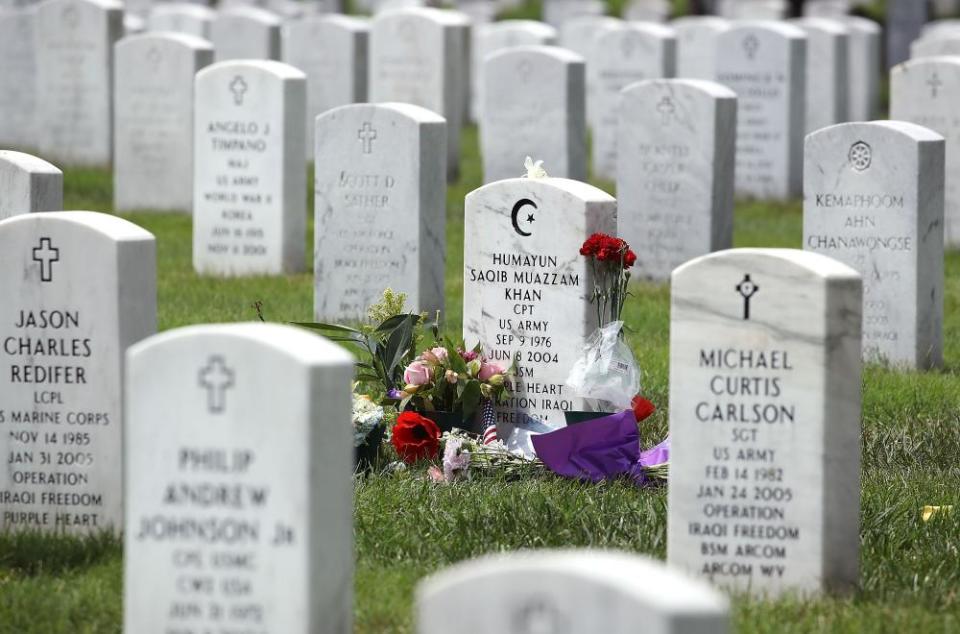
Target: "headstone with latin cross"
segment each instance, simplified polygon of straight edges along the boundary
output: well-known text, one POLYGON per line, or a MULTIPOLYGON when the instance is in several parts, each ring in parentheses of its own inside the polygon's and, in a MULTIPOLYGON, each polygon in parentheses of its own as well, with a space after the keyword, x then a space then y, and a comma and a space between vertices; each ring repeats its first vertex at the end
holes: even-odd
POLYGON ((861 366, 860 355, 862 290, 860 274, 844 264, 817 253, 787 249, 735 249, 702 256, 676 269, 671 277, 670 394, 671 473, 668 494, 667 563, 730 590, 768 597, 850 591, 858 585, 861 366))
POLYGON ((930 368, 942 365, 944 280, 943 239, 944 137, 926 128, 901 121, 864 122, 828 127, 808 136, 805 143, 804 196, 804 248, 840 260, 860 272, 864 279, 863 336, 863 359, 909 368, 930 368))
POLYGON ((457 564, 421 581, 416 592, 416 630, 418 634, 444 634, 450 631, 450 623, 458 623, 458 634, 631 634, 640 631, 662 634, 725 634, 730 631, 729 600, 707 584, 673 570, 661 562, 629 553, 582 549, 578 550, 546 550, 490 555, 457 564), (471 597, 479 596, 498 609, 473 611, 471 597), (473 612, 470 619, 462 619, 464 612, 473 612))
MULTIPOLYGON (((807 34, 806 80, 806 103, 805 129, 808 134, 834 124, 846 122, 848 118, 849 61, 849 30, 841 21, 827 18, 802 18, 791 21, 807 34)), ((869 69, 858 69, 858 72, 869 73, 869 69)))
POLYGON ((289 326, 261 323, 196 326, 169 331, 133 346, 127 354, 125 456, 124 633, 179 631, 248 631, 304 634, 327 632, 342 634, 352 631, 353 556, 352 537, 353 454, 350 421, 353 359, 346 351, 321 337, 289 326))
POLYGON ((473 81, 471 117, 473 121, 479 121, 479 109, 483 99, 483 67, 487 57, 500 50, 517 46, 556 45, 558 34, 556 29, 547 24, 532 20, 505 20, 475 27, 472 45, 473 58, 471 76, 473 81))
POLYGON ((484 182, 492 182, 522 175, 525 156, 546 160, 549 173, 557 177, 585 180, 587 176, 585 98, 585 63, 580 56, 563 48, 540 46, 521 46, 501 50, 487 57, 482 71, 484 88, 479 127, 484 182))
POLYGON ((147 26, 150 31, 162 31, 183 33, 210 40, 213 21, 216 17, 216 11, 206 6, 187 2, 166 2, 152 7, 147 18, 147 26))
POLYGON ((512 393, 496 411, 497 431, 510 448, 532 452, 531 435, 565 426, 564 411, 584 410, 583 400, 564 385, 570 370, 597 325, 596 309, 589 301, 593 291, 589 263, 578 251, 592 233, 616 233, 616 201, 602 190, 581 182, 559 178, 516 178, 490 183, 468 194, 465 202, 463 296, 463 335, 466 342, 479 342, 491 358, 508 366, 514 360, 518 369, 512 393))
POLYGON ((730 27, 730 21, 714 16, 685 16, 671 21, 670 25, 675 31, 677 44, 675 77, 680 78, 714 80, 716 75, 717 41, 718 35, 730 27))
POLYGON ((940 134, 946 139, 944 231, 944 246, 960 246, 960 124, 956 104, 960 89, 960 57, 949 56, 916 59, 897 66, 891 71, 890 86, 890 119, 916 123, 940 134))
POLYGON ((376 15, 371 24, 369 63, 369 100, 374 103, 383 102, 408 103, 426 108, 444 117, 447 122, 447 162, 448 176, 453 179, 459 172, 461 129, 468 109, 469 81, 469 23, 467 17, 458 12, 429 8, 410 8, 387 11, 376 15))
POLYGON ((37 6, 36 37, 36 150, 45 158, 64 165, 107 166, 111 161, 112 143, 112 108, 113 44, 123 33, 123 16, 122 5, 112 0, 47 0, 37 6))
POLYGON ((196 76, 195 91, 193 264, 198 273, 224 276, 292 273, 304 269, 306 221, 306 199, 305 140, 306 76, 296 68, 279 62, 258 60, 242 61, 219 62, 201 70, 196 76))
POLYGON ((405 293, 412 311, 433 313, 444 310, 444 275, 446 244, 445 121, 429 110, 408 104, 356 104, 337 108, 318 116, 316 126, 315 193, 315 316, 320 322, 364 319, 370 306, 380 300, 384 288, 405 293))
POLYGON ((155 241, 152 235, 132 223, 110 215, 90 212, 38 212, 0 220, 0 311, 0 341, 4 342, 0 376, 0 455, 5 468, 0 469, 0 531, 34 531, 71 534, 118 533, 123 529, 122 479, 124 414, 122 404, 123 355, 126 347, 156 331, 156 280, 155 241))
POLYGON ((34 36, 36 17, 36 7, 0 7, 0 59, 4 60, 0 76, 0 147, 28 149, 36 147, 36 131, 35 127, 36 105, 35 95, 36 55, 34 36))
POLYGON ((116 46, 114 162, 114 206, 117 211, 145 210, 190 212, 192 208, 194 79, 197 71, 213 62, 213 47, 208 41, 189 35, 168 32, 142 34, 123 38, 116 46))
POLYGON ((57 211, 63 208, 63 176, 61 171, 53 165, 42 159, 28 154, 12 151, 0 150, 0 220, 15 215, 40 211, 57 211))
POLYGON ((772 22, 739 22, 717 38, 717 80, 738 94, 738 130, 735 180, 737 194, 762 199, 786 199, 800 194, 802 179, 802 143, 804 134, 806 103, 805 71, 807 50, 805 33, 794 25, 772 22))
POLYGON ((273 12, 254 6, 237 6, 220 10, 211 26, 211 38, 215 51, 215 62, 240 59, 247 60, 281 60, 281 18, 273 12))
POLYGON ((283 35, 283 58, 285 62, 303 71, 307 76, 307 108, 306 119, 307 139, 306 150, 308 160, 313 160, 314 123, 318 115, 339 106, 367 101, 367 82, 369 21, 354 17, 339 15, 316 15, 285 24, 283 35))
POLYGON ((729 89, 713 82, 677 79, 642 81, 626 87, 621 94, 620 119, 617 135, 619 160, 617 165, 618 235, 636 248, 637 261, 632 271, 634 277, 667 282, 673 269, 690 259, 732 246, 733 226, 733 186, 737 115, 737 96, 729 89))
POLYGON ((652 23, 619 23, 614 26, 604 26, 595 33, 596 43, 594 57, 589 60, 587 69, 594 92, 594 106, 591 111, 593 173, 596 177, 612 180, 616 178, 617 162, 618 129, 622 89, 635 82, 650 79, 670 78, 674 76, 676 60, 676 33, 669 27, 652 23))

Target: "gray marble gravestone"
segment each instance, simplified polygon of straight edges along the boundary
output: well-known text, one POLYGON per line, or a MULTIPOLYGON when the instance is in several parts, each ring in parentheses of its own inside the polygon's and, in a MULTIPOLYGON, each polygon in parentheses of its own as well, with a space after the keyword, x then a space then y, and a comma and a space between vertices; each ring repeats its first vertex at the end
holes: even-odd
POLYGON ((688 16, 672 20, 670 26, 675 30, 677 43, 675 77, 680 78, 714 80, 716 76, 717 42, 718 35, 730 27, 730 22, 722 18, 711 16, 688 16))
POLYGON ((385 287, 407 294, 410 309, 431 314, 444 309, 445 224, 446 178, 446 124, 442 117, 426 109, 407 104, 358 104, 340 107, 318 116, 316 126, 315 193, 315 317, 321 321, 332 322, 365 318, 369 306, 379 301, 385 287))
POLYGON ((944 283, 943 240, 944 145, 943 136, 914 124, 897 121, 865 122, 828 127, 808 136, 805 143, 804 248, 833 258, 856 269, 864 279, 863 336, 863 357, 869 361, 886 361, 894 365, 918 369, 941 366, 944 283))
POLYGON ((842 21, 849 31, 848 54, 848 117, 850 121, 869 121, 875 118, 879 110, 880 92, 880 78, 882 35, 880 26, 872 20, 855 16, 846 16, 842 21))
POLYGON ((738 128, 735 188, 738 194, 764 199, 785 199, 801 194, 802 143, 805 120, 805 94, 806 36, 797 26, 774 22, 744 22, 736 24, 718 37, 717 81, 731 88, 738 96, 738 128))
POLYGON ((522 175, 525 156, 548 160, 551 174, 558 177, 587 180, 585 93, 585 65, 582 58, 570 51, 556 47, 526 46, 501 50, 488 57, 483 68, 485 103, 481 106, 480 141, 485 183, 522 175))
POLYGON ((282 20, 277 14, 255 6, 239 6, 220 10, 211 27, 211 37, 215 51, 215 58, 217 62, 236 59, 248 59, 281 60, 281 30, 282 20))
POLYGON ((31 155, 13 151, 0 150, 0 220, 16 215, 41 211, 57 211, 63 208, 63 173, 53 165, 42 159, 31 155))
POLYGON ((639 631, 661 634, 725 634, 730 631, 729 600, 707 584, 672 570, 661 562, 632 554, 600 550, 575 550, 533 551, 486 556, 454 565, 421 581, 416 592, 416 618, 418 634, 447 634, 451 623, 458 623, 458 634, 634 634, 639 631), (478 611, 474 608, 476 595, 484 597, 484 604, 497 607, 478 611), (463 619, 464 613, 471 613, 471 618, 463 619))
POLYGON ((912 60, 896 67, 891 71, 890 86, 890 119, 915 123, 928 128, 942 135, 946 141, 946 148, 944 228, 944 242, 947 247, 960 246, 960 119, 957 112, 957 99, 960 94, 960 57, 935 57, 912 60))
POLYGON ((283 31, 283 61, 305 72, 307 79, 307 107, 306 118, 307 140, 306 149, 308 161, 313 159, 314 123, 318 115, 339 106, 367 101, 368 40, 369 30, 368 20, 340 15, 316 15, 286 24, 283 31))
MULTIPOLYGON (((839 21, 826 18, 801 18, 792 22, 807 34, 806 83, 806 132, 811 133, 824 127, 848 121, 848 108, 849 64, 848 60, 849 30, 839 21)), ((857 72, 870 72, 864 69, 857 72)))
POLYGON ((116 44, 116 62, 114 120, 114 206, 117 211, 146 210, 190 212, 192 208, 194 80, 195 74, 213 61, 213 47, 207 40, 179 33, 165 32, 129 36, 116 44))
POLYGON ((346 634, 352 631, 353 557, 352 536, 353 453, 350 424, 353 359, 346 351, 323 338, 289 326, 260 323, 194 326, 166 332, 132 347, 128 354, 126 381, 127 412, 125 450, 124 632, 131 634, 154 632, 252 632, 278 634, 346 634))
POLYGON ((429 8, 413 8, 387 11, 374 17, 371 27, 369 61, 369 101, 374 102, 396 102, 417 105, 433 111, 446 119, 448 151, 447 162, 448 175, 453 179, 459 171, 461 129, 464 119, 469 82, 469 46, 465 39, 468 35, 463 15, 456 12, 429 8))
POLYGON ((623 90, 618 133, 619 160, 617 174, 618 214, 618 236, 636 247, 637 261, 632 271, 634 276, 666 282, 674 268, 691 259, 713 251, 730 248, 733 234, 733 188, 737 114, 737 97, 731 90, 713 82, 677 79, 645 81, 633 84, 623 90))
POLYGON ((632 83, 648 79, 670 78, 674 75, 676 58, 676 40, 674 31, 668 27, 651 23, 626 23, 611 27, 603 27, 596 34, 596 51, 587 68, 588 83, 593 85, 595 107, 591 111, 593 173, 596 177, 612 180, 617 177, 617 143, 622 89, 632 83))
POLYGON ((39 153, 48 159, 67 165, 105 166, 111 162, 112 140, 112 102, 113 44, 122 34, 122 5, 111 0, 47 0, 37 6, 36 37, 36 145, 39 153))
POLYGON ((861 367, 860 356, 862 291, 860 275, 848 266, 820 254, 790 249, 735 249, 704 256, 677 268, 672 275, 670 342, 670 401, 679 405, 670 408, 671 470, 668 494, 667 562, 731 590, 764 596, 850 590, 858 583, 861 367))
POLYGON ((596 107, 596 89, 593 83, 593 74, 589 69, 595 62, 597 51, 597 42, 596 37, 600 30, 606 28, 615 28, 623 23, 621 19, 600 15, 583 15, 564 22, 560 28, 560 45, 564 48, 568 49, 583 57, 587 65, 586 87, 587 111, 587 117, 588 123, 592 123, 592 113, 596 107))
POLYGON ((196 75, 195 92, 193 264, 200 274, 233 275, 281 274, 301 271, 304 267, 306 220, 305 118, 306 96, 306 76, 300 71, 284 63, 262 60, 220 62, 203 69, 196 75))
POLYGON ((471 76, 473 83, 471 116, 474 121, 479 121, 479 108, 483 101, 483 66, 487 57, 500 50, 517 46, 554 45, 557 41, 558 33, 552 26, 533 20, 505 20, 476 27, 472 44, 473 60, 471 76))
POLYGON ((508 366, 514 360, 519 371, 511 394, 495 413, 499 436, 512 448, 532 451, 529 435, 565 426, 563 411, 583 410, 583 399, 571 394, 564 383, 584 344, 597 326, 594 306, 589 303, 593 288, 587 260, 578 253, 584 241, 594 232, 613 234, 616 230, 616 201, 603 191, 582 182, 557 178, 517 178, 490 183, 468 194, 465 202, 464 249, 463 335, 469 346, 479 342, 490 357, 508 366))
POLYGON ((210 40, 213 22, 216 17, 216 11, 205 6, 186 2, 168 2, 152 7, 147 19, 147 26, 150 31, 159 31, 178 32, 210 40))
POLYGON ((0 58, 3 62, 0 78, 0 147, 29 148, 36 145, 35 133, 35 94, 36 52, 33 44, 36 15, 35 8, 0 7, 0 58))
POLYGON ((0 531, 23 530, 77 534, 122 530, 122 381, 123 355, 127 346, 156 332, 156 275, 154 236, 129 222, 110 215, 90 212, 44 212, 22 215, 0 221, 0 311, 0 339, 3 343, 0 376, 0 453, 5 463, 0 472, 0 531))

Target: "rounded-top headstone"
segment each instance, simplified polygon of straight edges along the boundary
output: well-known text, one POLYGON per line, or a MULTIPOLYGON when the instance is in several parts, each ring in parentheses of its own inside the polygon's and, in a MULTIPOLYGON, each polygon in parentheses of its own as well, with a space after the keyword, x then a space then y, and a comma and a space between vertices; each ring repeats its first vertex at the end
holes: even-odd
POLYGON ((864 278, 863 359, 916 368, 936 367, 942 363, 943 284, 944 137, 930 129, 902 121, 879 121, 866 123, 847 123, 822 129, 808 136, 805 143, 804 196, 804 248, 836 259, 859 271, 864 278))
POLYGON ((282 18, 274 12, 254 6, 236 6, 220 10, 211 27, 211 39, 215 48, 215 58, 217 62, 236 59, 252 59, 275 60, 281 59, 281 34, 282 18))
POLYGON ((668 24, 676 31, 677 45, 676 77, 714 80, 716 76, 716 58, 718 54, 716 46, 716 38, 722 32, 730 28, 731 22, 723 18, 712 16, 686 16, 675 19, 668 24))
POLYGON ((668 563, 724 587, 761 596, 795 592, 804 594, 830 590, 848 590, 857 584, 859 535, 860 363, 862 288, 861 275, 846 265, 818 253, 787 249, 732 249, 700 257, 674 270, 671 287, 670 384, 671 469, 668 496, 668 563))
POLYGON ((63 178, 61 170, 41 158, 25 153, 0 149, 0 192, 4 192, 0 199, 0 220, 15 215, 40 211, 57 211, 62 208, 63 188, 63 178))
POLYGON ((211 35, 212 24, 217 15, 216 11, 209 7, 188 2, 166 2, 152 6, 147 18, 147 23, 149 31, 169 31, 183 33, 209 39, 211 35))
POLYGON ((354 358, 338 345, 304 330, 276 324, 250 323, 195 326, 165 332, 130 348, 127 354, 125 467, 124 631, 129 634, 178 630, 188 625, 195 631, 222 630, 307 634, 320 631, 351 632, 353 551, 352 544, 353 445, 350 421, 354 358))
POLYGON ((644 631, 666 634, 725 634, 729 629, 729 600, 705 583, 688 577, 656 561, 631 554, 596 550, 561 550, 557 551, 534 551, 488 556, 457 564, 422 581, 416 591, 417 634, 441 634, 450 631, 450 623, 457 623, 461 634, 492 634, 545 632, 571 634, 601 633, 608 634, 629 634, 637 632, 639 623, 644 631), (497 609, 475 611, 476 597, 497 609), (461 617, 467 611, 473 615, 468 620, 461 617))

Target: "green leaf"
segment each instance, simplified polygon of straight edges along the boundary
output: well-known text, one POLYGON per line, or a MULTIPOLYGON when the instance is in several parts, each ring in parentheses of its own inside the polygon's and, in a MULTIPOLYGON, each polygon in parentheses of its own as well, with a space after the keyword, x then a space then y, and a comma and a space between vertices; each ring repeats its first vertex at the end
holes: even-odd
POLYGON ((326 330, 342 332, 348 332, 362 335, 361 331, 354 328, 342 325, 317 322, 289 322, 295 325, 316 330, 326 330))
POLYGON ((467 371, 467 365, 459 353, 457 348, 448 338, 444 340, 445 347, 449 350, 448 359, 448 363, 453 371, 459 374, 466 375, 467 371))
POLYGON ((406 322, 410 321, 414 326, 420 321, 420 316, 415 314, 398 314, 400 315, 395 315, 382 322, 376 329, 377 332, 388 332, 392 331, 406 322))
POLYGON ((393 372, 405 357, 409 350, 412 342, 414 323, 411 321, 406 321, 394 329, 387 341, 382 358, 389 374, 393 372))
POLYGON ((470 380, 465 386, 462 397, 462 406, 464 418, 466 419, 473 415, 478 409, 481 395, 480 384, 478 380, 470 380))

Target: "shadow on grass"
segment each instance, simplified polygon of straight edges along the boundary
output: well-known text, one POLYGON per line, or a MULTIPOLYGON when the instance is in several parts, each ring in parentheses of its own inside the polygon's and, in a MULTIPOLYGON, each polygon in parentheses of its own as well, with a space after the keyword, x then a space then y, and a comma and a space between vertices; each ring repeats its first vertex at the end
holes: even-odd
POLYGON ((108 558, 118 556, 122 550, 122 539, 108 532, 103 532, 88 536, 52 536, 35 531, 0 533, 0 570, 10 570, 18 575, 29 576, 44 574, 54 574, 87 567, 97 564, 108 558))

